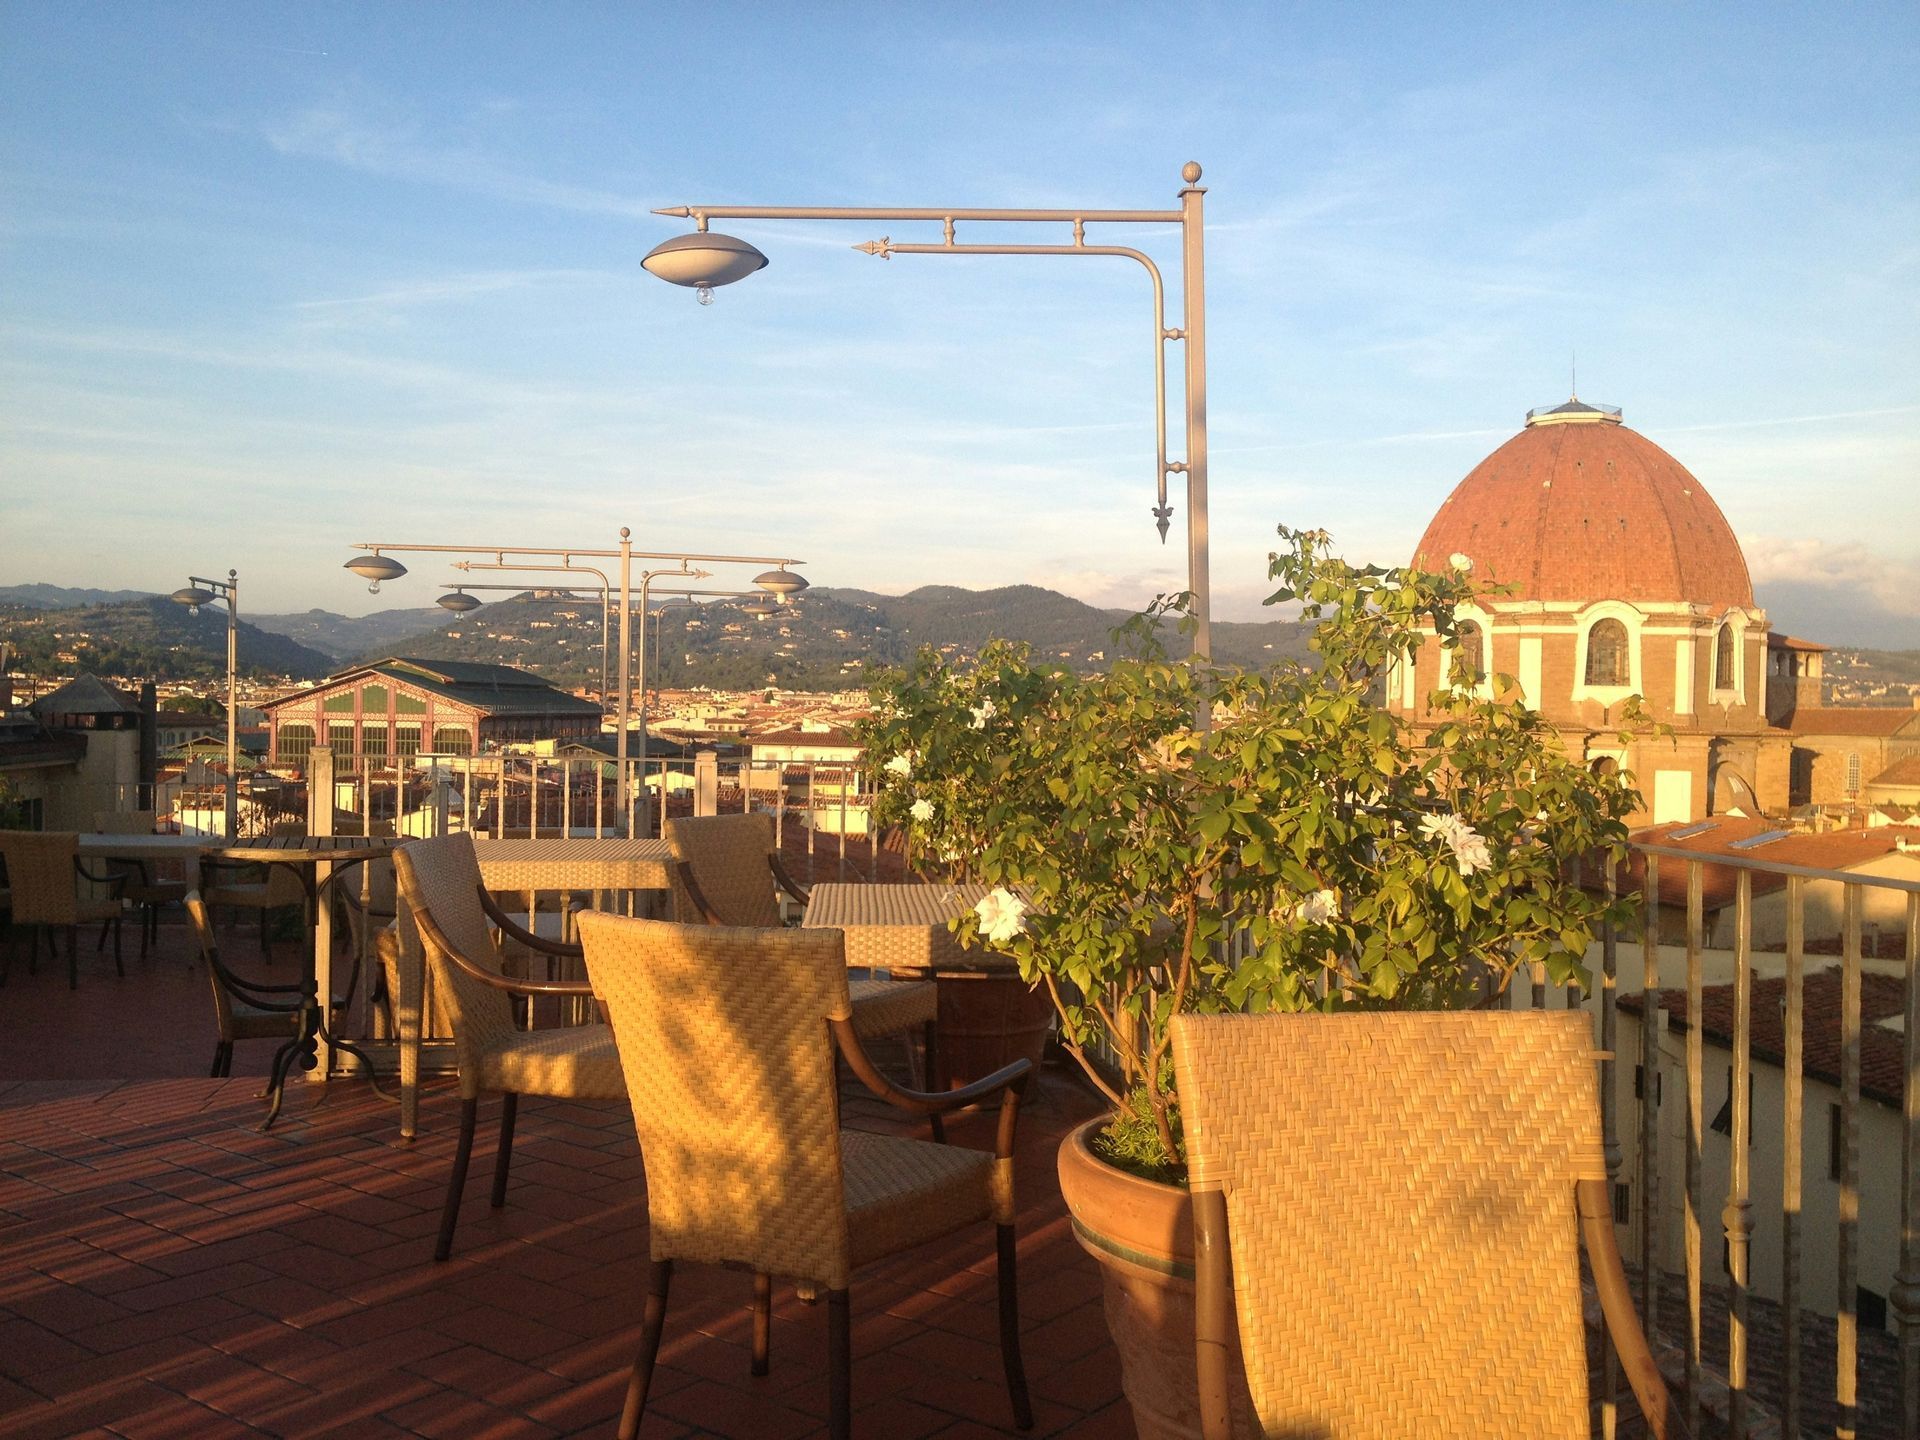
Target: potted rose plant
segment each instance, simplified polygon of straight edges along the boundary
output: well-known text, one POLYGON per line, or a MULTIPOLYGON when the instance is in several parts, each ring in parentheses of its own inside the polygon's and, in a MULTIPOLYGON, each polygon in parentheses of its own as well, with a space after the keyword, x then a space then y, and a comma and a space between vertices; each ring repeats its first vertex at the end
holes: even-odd
POLYGON ((1062 1037, 1113 1109, 1063 1142, 1060 1173, 1080 1240, 1107 1267, 1107 1307, 1142 1435, 1190 1433, 1192 1381, 1190 1244, 1167 1021, 1178 1011, 1457 1007, 1496 1000, 1517 972, 1540 966, 1555 984, 1573 982, 1604 919, 1624 920, 1626 905, 1580 887, 1569 866, 1620 857, 1637 799, 1628 776, 1591 773, 1504 676, 1492 676, 1489 699, 1460 664, 1428 700, 1432 725, 1423 736, 1382 704, 1383 677, 1425 644, 1451 644, 1456 608, 1482 592, 1463 556, 1445 573, 1352 566, 1331 555, 1325 533, 1282 530, 1270 602, 1299 601, 1318 663, 1248 670, 1170 659, 1158 637, 1181 600, 1163 601, 1116 634, 1126 654, 1102 674, 1080 675, 1008 643, 989 644, 969 668, 924 651, 908 669, 876 676, 866 740, 882 819, 906 825, 914 860, 996 888, 958 927, 966 939, 1009 955, 1057 1007, 1062 1037))

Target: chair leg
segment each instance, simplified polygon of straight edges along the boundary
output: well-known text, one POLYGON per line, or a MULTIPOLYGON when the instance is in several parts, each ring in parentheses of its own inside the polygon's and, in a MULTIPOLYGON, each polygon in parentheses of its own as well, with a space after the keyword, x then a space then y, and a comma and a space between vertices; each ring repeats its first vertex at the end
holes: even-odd
POLYGON ((435 1261, 444 1261, 450 1257, 453 1236, 469 1166, 477 1116, 477 1097, 462 1100, 460 1126, 453 1168, 446 1197, 434 1255, 435 1261))
POLYGON ((77 990, 77 961, 76 938, 77 926, 65 926, 68 955, 70 990, 77 990))
POLYGON ((831 1440, 851 1440, 851 1383, 850 1292, 845 1288, 827 1291, 828 1317, 829 1399, 830 1404, 829 1433, 831 1440))
POLYGON ((1017 1429, 1026 1430, 1033 1428, 1033 1419, 1020 1344, 1017 1286, 1017 1251, 1014 1225, 1009 1224, 996 1224, 998 1301, 1000 1340, 1004 1370, 1017 1429))
POLYGON ((769 1372, 771 1292, 772 1286, 770 1274, 756 1272, 754 1276, 752 1358, 749 1372, 755 1377, 765 1377, 769 1372))
POLYGON ((617 1432, 619 1440, 635 1440, 643 1416, 662 1333, 673 1267, 672 1260, 658 1260, 650 1263, 641 1342, 634 1363, 617 1432))
POLYGON ((217 1042, 209 1078, 221 1078, 227 1074, 231 1058, 231 1042, 223 1040, 217 1042))
MULTIPOLYGON (((930 1091, 938 1089, 936 1022, 928 1021, 923 1028, 924 1074, 924 1087, 930 1091)), ((944 1120, 940 1114, 935 1113, 929 1116, 931 1137, 937 1143, 946 1143, 944 1120)))
POLYGON ((111 921, 113 936, 113 946, 114 960, 117 977, 125 978, 122 947, 122 919, 117 916, 111 921))
POLYGON ((517 1093, 508 1092, 503 1095, 499 1137, 491 1196, 491 1206, 496 1209, 504 1207, 517 1109, 517 1093))

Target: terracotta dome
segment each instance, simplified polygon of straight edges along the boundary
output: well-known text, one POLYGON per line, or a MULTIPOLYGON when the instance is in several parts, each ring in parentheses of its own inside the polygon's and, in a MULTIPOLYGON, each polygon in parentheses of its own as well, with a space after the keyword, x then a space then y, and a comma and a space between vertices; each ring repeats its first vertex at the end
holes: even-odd
POLYGON ((1753 606, 1752 585, 1741 549, 1718 506, 1696 479, 1664 450, 1621 423, 1619 410, 1573 402, 1529 414, 1525 429, 1486 458, 1455 488, 1426 529, 1413 560, 1419 568, 1443 569, 1455 553, 1471 558, 1476 578, 1516 585, 1516 598, 1579 602, 1606 600, 1700 603, 1719 609, 1753 606))

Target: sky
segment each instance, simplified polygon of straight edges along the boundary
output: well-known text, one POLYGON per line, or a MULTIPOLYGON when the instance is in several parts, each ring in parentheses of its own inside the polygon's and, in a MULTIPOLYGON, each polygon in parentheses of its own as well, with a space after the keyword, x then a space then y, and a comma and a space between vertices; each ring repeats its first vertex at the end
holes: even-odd
MULTIPOLYGON (((1538 407, 1580 389, 1686 464, 1728 515, 1776 628, 1841 642, 1920 648, 1920 7, 1889 6, 778 5, 0 4, 0 581, 166 590, 234 567, 254 613, 427 605, 452 571, 425 554, 377 596, 341 568, 354 542, 613 547, 624 524, 644 550, 794 556, 812 583, 878 590, 1033 583, 1126 608, 1185 586, 1186 506, 1178 475, 1168 544, 1153 530, 1152 304, 1143 270, 1119 259, 859 255, 862 240, 938 241, 937 224, 715 221, 765 251, 770 265, 704 307, 640 269, 646 252, 689 224, 649 213, 672 204, 1176 209, 1184 161, 1204 166, 1213 586, 1217 616, 1259 619, 1276 524, 1327 529, 1349 559, 1402 564, 1448 490, 1538 407)), ((1178 228, 1090 226, 1089 242, 1137 246, 1160 261, 1179 325, 1178 228)), ((1070 231, 961 225, 961 241, 1067 243, 1070 231)), ((1170 455, 1181 456, 1180 351, 1169 347, 1170 455)))

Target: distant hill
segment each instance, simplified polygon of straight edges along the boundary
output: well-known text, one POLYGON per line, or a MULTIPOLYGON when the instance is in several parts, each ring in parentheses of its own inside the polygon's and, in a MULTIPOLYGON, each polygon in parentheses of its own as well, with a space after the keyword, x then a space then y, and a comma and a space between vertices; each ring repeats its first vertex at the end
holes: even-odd
POLYGON ((1824 658, 1823 691, 1827 704, 1910 706, 1913 693, 1920 693, 1920 650, 1879 650, 1834 646, 1824 658))
MULTIPOLYGON (((85 670, 105 678, 146 677, 182 681, 222 681, 226 672, 226 614, 224 605, 204 607, 197 617, 168 598, 150 596, 122 602, 51 609, 19 604, 0 604, 0 642, 11 647, 10 669, 47 676, 85 670)), ((318 678, 337 668, 331 657, 243 621, 238 625, 237 654, 241 672, 264 679, 288 676, 298 679, 318 678)))
POLYGON ((103 605, 150 598, 153 592, 130 590, 107 590, 63 587, 40 583, 0 586, 0 606, 23 606, 39 609, 66 609, 86 605, 103 605))
MULTIPOLYGON (((1029 641, 1040 655, 1082 668, 1099 668, 1114 656, 1111 632, 1129 612, 1103 610, 1049 590, 1024 585, 981 592, 937 585, 896 597, 860 590, 817 588, 763 621, 746 616, 733 601, 667 615, 649 626, 648 673, 652 684, 747 689, 769 681, 792 688, 841 688, 858 684, 867 663, 901 664, 924 644, 969 658, 991 637, 1029 641)), ((556 601, 525 593, 458 616, 435 611, 432 629, 372 645, 356 659, 375 659, 392 654, 517 665, 569 687, 599 685, 601 611, 597 599, 556 601)), ((1215 623, 1215 654, 1229 663, 1262 664, 1285 658, 1308 659, 1305 626, 1279 621, 1262 623, 1215 623)), ((1169 649, 1181 654, 1185 642, 1170 633, 1169 649)))
POLYGON ((260 615, 248 617, 261 629, 286 636, 338 660, 347 660, 377 649, 388 654, 393 641, 429 630, 448 613, 435 606, 418 609, 393 609, 359 617, 349 617, 318 609, 296 614, 260 615))

